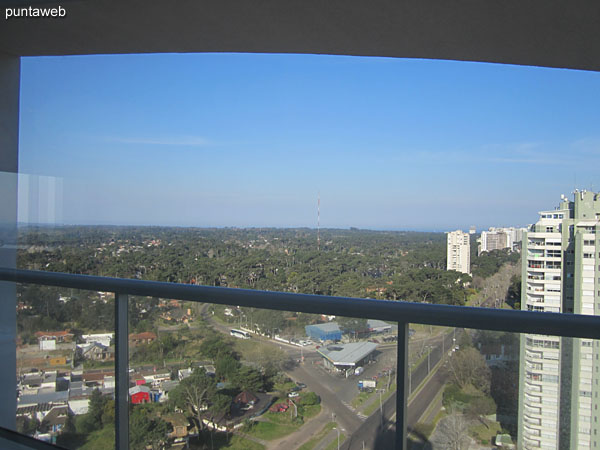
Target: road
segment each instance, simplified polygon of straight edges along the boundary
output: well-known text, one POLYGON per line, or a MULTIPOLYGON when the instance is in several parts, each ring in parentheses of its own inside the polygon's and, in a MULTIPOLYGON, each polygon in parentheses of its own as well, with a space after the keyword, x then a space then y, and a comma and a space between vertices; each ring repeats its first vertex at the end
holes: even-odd
MULTIPOLYGON (((367 418, 361 417, 348 405, 355 393, 357 379, 339 378, 325 372, 315 364, 322 358, 313 350, 303 349, 304 362, 287 371, 288 375, 295 380, 305 383, 309 389, 320 396, 324 407, 335 414, 335 419, 347 437, 341 448, 352 450, 366 448, 379 449, 392 448, 395 444, 395 428, 396 396, 392 395, 383 405, 383 417, 378 409, 367 418)), ((464 329, 452 329, 427 341, 430 348, 429 355, 410 371, 409 390, 411 394, 418 391, 410 401, 407 410, 407 425, 410 429, 418 422, 447 380, 447 374, 436 365, 445 357, 452 354, 452 349, 458 342, 464 329), (419 390, 419 385, 425 381, 427 383, 419 390), (436 370, 428 380, 429 372, 436 370)), ((300 359, 301 351, 299 347, 278 342, 254 335, 253 339, 284 349, 294 359, 300 359)), ((219 331, 225 334, 229 334, 230 327, 213 320, 203 308, 205 318, 219 331)), ((396 346, 380 346, 382 353, 396 353, 396 346)), ((362 378, 370 378, 375 368, 367 366, 362 378)))
MULTIPOLYGON (((296 346, 278 342, 259 336, 253 335, 253 339, 259 340, 261 342, 284 349, 290 357, 296 360, 300 359, 302 352, 304 357, 304 363, 299 364, 292 369, 287 371, 288 376, 297 381, 301 381, 307 385, 308 389, 314 392, 321 397, 322 403, 329 409, 335 412, 336 418, 339 424, 346 430, 352 432, 357 429, 362 425, 362 421, 356 414, 343 403, 338 394, 333 383, 326 383, 322 373, 317 370, 313 363, 321 358, 315 351, 307 350, 302 351, 296 346)), ((204 318, 209 321, 215 329, 225 334, 229 334, 231 327, 222 324, 212 319, 206 311, 206 307, 202 308, 204 318)), ((351 381, 353 386, 355 381, 351 381)))
MULTIPOLYGON (((347 450, 360 450, 364 448, 375 449, 387 449, 395 447, 396 432, 395 422, 396 414, 396 396, 392 395, 383 405, 383 417, 378 409, 348 438, 340 448, 347 450)), ((447 376, 444 370, 436 370, 434 374, 429 378, 419 391, 410 401, 407 408, 407 428, 412 428, 420 419, 446 382, 447 376)), ((413 388, 411 392, 415 392, 417 387, 427 375, 427 360, 425 360, 413 371, 413 388)), ((441 358, 442 344, 441 338, 436 346, 430 354, 435 355, 435 365, 431 359, 431 370, 439 361, 437 355, 441 358)), ((448 343, 452 344, 453 332, 445 334, 445 349, 448 343)))
MULTIPOLYGON (((335 418, 348 438, 345 445, 351 445, 360 436, 360 446, 362 450, 362 440, 368 440, 374 445, 376 439, 384 439, 391 432, 391 440, 395 440, 395 423, 390 423, 395 419, 396 403, 394 394, 383 404, 384 418, 384 427, 387 422, 393 429, 383 432, 381 428, 381 416, 378 410, 365 420, 347 405, 356 394, 356 378, 346 379, 337 377, 325 372, 315 364, 321 357, 313 350, 303 350, 304 362, 287 371, 288 376, 306 384, 308 388, 321 396, 322 404, 335 414, 335 418)), ((412 371, 409 384, 411 393, 417 390, 417 388, 442 358, 444 354, 448 353, 459 336, 459 332, 450 331, 429 340, 430 351, 429 356, 422 361, 412 371)), ((411 427, 417 422, 444 383, 438 371, 411 402, 408 409, 408 423, 411 427)), ((301 351, 299 347, 278 342, 259 336, 253 335, 253 339, 284 349, 295 360, 300 359, 301 351)), ((228 335, 231 327, 214 320, 208 313, 206 304, 202 309, 203 316, 217 330, 228 335)), ((380 346, 383 356, 396 353, 396 345, 380 346)), ((376 368, 367 366, 362 378, 368 378, 377 373, 376 368)), ((384 359, 391 359, 389 355, 384 359)))

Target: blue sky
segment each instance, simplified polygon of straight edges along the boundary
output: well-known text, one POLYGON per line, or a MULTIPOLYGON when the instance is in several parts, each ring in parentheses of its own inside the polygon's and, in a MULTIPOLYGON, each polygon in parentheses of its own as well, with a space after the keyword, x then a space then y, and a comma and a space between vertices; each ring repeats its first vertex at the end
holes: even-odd
POLYGON ((383 229, 446 230, 458 228, 521 225, 536 221, 538 211, 556 207, 562 193, 570 195, 575 187, 600 190, 600 73, 477 63, 317 55, 171 54, 28 58, 22 59, 20 143, 20 173, 57 179, 53 203, 61 207, 51 220, 71 224, 115 224, 201 226, 316 226, 317 195, 321 196, 321 226, 383 229))

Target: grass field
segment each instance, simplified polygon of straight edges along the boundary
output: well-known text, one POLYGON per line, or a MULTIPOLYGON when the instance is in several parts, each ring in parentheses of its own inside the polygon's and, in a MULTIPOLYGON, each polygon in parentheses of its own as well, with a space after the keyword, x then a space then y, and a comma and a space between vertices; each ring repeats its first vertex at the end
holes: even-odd
POLYGON ((477 438, 481 441, 487 441, 486 445, 490 443, 497 434, 501 432, 501 427, 499 423, 495 422, 491 422, 486 420, 484 425, 483 422, 469 428, 469 435, 477 438))
MULTIPOLYGON (((336 439, 335 439, 324 449, 327 450, 334 450, 338 448, 338 439, 336 435, 336 439)), ((339 436, 339 443, 341 444, 343 443, 345 439, 345 435, 342 433, 340 433, 339 436)))
MULTIPOLYGON (((238 450, 264 450, 265 448, 263 445, 237 435, 232 435, 228 443, 224 439, 214 440, 213 444, 215 449, 238 450)), ((219 433, 214 436, 220 435, 220 437, 226 437, 221 433, 219 433)))
POLYGON ((256 421, 251 428, 246 434, 266 441, 278 439, 287 435, 297 430, 301 425, 288 425, 266 421, 256 421))

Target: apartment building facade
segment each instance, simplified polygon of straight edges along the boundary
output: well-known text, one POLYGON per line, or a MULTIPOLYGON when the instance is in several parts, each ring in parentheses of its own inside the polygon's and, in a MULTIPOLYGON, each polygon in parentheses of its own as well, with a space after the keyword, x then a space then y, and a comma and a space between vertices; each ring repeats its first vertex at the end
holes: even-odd
POLYGON ((518 243, 522 241, 523 233, 527 229, 523 228, 507 227, 502 228, 490 227, 488 231, 482 231, 479 239, 478 240, 479 243, 478 254, 495 250, 499 250, 506 249, 515 250, 518 243))
MULTIPOLYGON (((589 339, 576 339, 522 334, 520 353, 518 432, 519 449, 600 449, 599 402, 599 343, 589 339)), ((540 218, 523 236, 522 291, 521 309, 530 311, 600 315, 600 225, 600 194, 586 191, 575 191, 573 202, 563 196, 556 210, 539 212, 540 218)))
POLYGON ((459 230, 447 233, 447 270, 453 270, 470 275, 470 235, 459 230))
POLYGON ((493 251, 493 250, 512 249, 513 243, 512 236, 508 233, 503 230, 490 229, 489 231, 482 231, 481 236, 479 240, 480 244, 479 253, 493 251))

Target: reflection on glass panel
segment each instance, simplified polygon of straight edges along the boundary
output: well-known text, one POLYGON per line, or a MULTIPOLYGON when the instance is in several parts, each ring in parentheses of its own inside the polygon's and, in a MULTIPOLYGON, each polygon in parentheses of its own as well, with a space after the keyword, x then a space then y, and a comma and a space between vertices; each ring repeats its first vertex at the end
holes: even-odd
POLYGON ((552 336, 532 335, 525 335, 522 339, 523 356, 521 361, 519 427, 521 448, 596 448, 600 442, 598 438, 598 399, 597 395, 598 351, 598 342, 590 339, 558 338, 552 336))
POLYGON ((517 444, 517 434, 519 358, 519 334, 417 325, 413 324, 409 346, 409 367, 411 392, 408 410, 409 445, 413 448, 467 448, 471 445, 489 446, 500 441, 504 445, 517 444))
POLYGON ((225 305, 203 304, 167 299, 132 297, 130 301, 130 332, 129 339, 130 361, 130 447, 135 448, 160 444, 223 447, 260 448, 264 445, 283 445, 288 448, 337 446, 338 441, 343 448, 372 447, 383 442, 394 443, 395 379, 397 326, 381 321, 266 310, 225 305))
POLYGON ((114 353, 114 295, 110 293, 21 284, 17 288, 17 369, 18 373, 17 430, 22 433, 69 448, 108 446, 114 445, 114 394, 115 388, 114 353))

